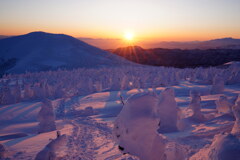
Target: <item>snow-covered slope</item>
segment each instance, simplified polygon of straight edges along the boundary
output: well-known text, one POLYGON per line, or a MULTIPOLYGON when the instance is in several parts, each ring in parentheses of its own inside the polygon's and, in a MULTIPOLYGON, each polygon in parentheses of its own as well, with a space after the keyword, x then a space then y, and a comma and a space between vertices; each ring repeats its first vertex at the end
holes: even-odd
POLYGON ((11 160, 26 159, 49 159, 53 156, 62 160, 74 160, 78 159, 91 160, 180 160, 239 160, 240 142, 239 138, 240 128, 240 68, 233 63, 227 68, 206 68, 184 69, 145 66, 139 67, 125 67, 86 69, 80 69, 69 71, 63 70, 34 73, 28 73, 19 75, 9 74, 0 79, 0 158, 11 160), (47 132, 42 133, 39 129, 51 127, 47 132), (165 130, 175 123, 173 131, 165 130), (225 84, 221 83, 223 77, 225 84))
MULTIPOLYGON (((128 154, 123 155, 118 149, 118 146, 112 138, 113 121, 116 117, 123 107, 120 100, 119 96, 122 95, 124 100, 134 94, 150 91, 154 91, 152 87, 147 89, 136 89, 121 91, 117 91, 96 93, 85 96, 81 96, 69 99, 65 102, 66 111, 70 110, 73 106, 75 109, 75 117, 66 116, 65 119, 56 120, 57 130, 61 131, 61 134, 67 134, 68 138, 67 146, 59 151, 58 156, 63 156, 62 159, 73 160, 81 158, 85 160, 137 160, 137 158, 129 158, 132 156, 128 154), (98 111, 98 115, 84 116, 78 113, 82 110, 90 106, 96 111, 98 111)), ((37 134, 37 129, 38 123, 36 118, 41 106, 40 102, 37 101, 33 102, 25 102, 9 105, 0 106, 0 143, 5 145, 8 151, 7 156, 11 159, 32 159, 51 141, 48 139, 52 139, 56 138, 56 131, 39 134, 37 134)), ((201 104, 203 108, 201 110, 204 115, 210 117, 212 114, 212 119, 202 123, 194 122, 189 129, 179 132, 167 133, 163 135, 169 139, 189 147, 188 156, 189 158, 205 146, 213 141, 213 136, 225 131, 229 132, 233 125, 233 118, 225 115, 217 114, 214 102, 219 99, 222 94, 209 95, 207 94, 202 96, 201 104)), ((189 90, 196 89, 209 90, 210 86, 208 85, 201 85, 185 81, 178 85, 173 87, 176 93, 175 99, 181 111, 183 117, 188 117, 192 115, 192 111, 187 107, 190 100, 189 95, 189 90)), ((224 94, 230 97, 236 94, 240 94, 239 85, 227 85, 224 94)), ((153 88, 159 95, 164 89, 164 87, 153 88)), ((55 107, 58 107, 59 100, 53 100, 52 102, 55 107)), ((200 159, 199 155, 194 155, 191 160, 198 160, 200 159)), ((171 154, 173 146, 169 146, 168 150, 171 154)))
POLYGON ((70 36, 61 34, 53 34, 41 32, 33 32, 28 34, 19 36, 12 37, 0 40, 0 60, 5 61, 12 60, 13 64, 6 70, 11 73, 21 73, 27 71, 39 71, 60 68, 58 67, 71 68, 84 67, 88 68, 90 67, 92 68, 104 66, 116 66, 126 64, 131 64, 131 63, 119 57, 108 52, 92 46, 70 36))

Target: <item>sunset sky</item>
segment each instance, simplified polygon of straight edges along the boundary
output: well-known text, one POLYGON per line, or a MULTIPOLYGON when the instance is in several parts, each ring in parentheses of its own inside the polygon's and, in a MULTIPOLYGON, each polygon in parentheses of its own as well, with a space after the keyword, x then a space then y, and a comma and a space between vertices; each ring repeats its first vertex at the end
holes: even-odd
POLYGON ((199 40, 203 40, 226 37, 240 38, 240 0, 0 0, 0 35, 16 35, 23 34, 34 31, 42 31, 56 33, 65 33, 77 37, 100 38, 122 38, 126 32, 130 32, 134 34, 135 39, 146 40, 180 41, 199 40))

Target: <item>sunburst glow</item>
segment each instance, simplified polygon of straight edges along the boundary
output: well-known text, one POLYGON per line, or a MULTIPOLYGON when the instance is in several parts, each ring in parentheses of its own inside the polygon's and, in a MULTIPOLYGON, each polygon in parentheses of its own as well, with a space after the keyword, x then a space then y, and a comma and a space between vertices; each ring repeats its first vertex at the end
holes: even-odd
POLYGON ((129 41, 133 41, 134 36, 133 32, 125 32, 124 37, 125 39, 129 41))

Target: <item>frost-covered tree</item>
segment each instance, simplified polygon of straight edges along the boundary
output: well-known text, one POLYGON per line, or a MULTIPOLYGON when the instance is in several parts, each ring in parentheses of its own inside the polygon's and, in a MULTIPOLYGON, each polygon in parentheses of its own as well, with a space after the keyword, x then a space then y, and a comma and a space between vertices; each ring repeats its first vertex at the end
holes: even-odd
POLYGON ((56 130, 55 117, 52 104, 50 100, 46 99, 45 98, 42 102, 41 110, 39 111, 38 115, 37 119, 38 117, 39 124, 38 133, 49 132, 55 130, 56 130))
POLYGON ((117 117, 114 124, 114 132, 113 132, 115 139, 119 146, 119 149, 124 153, 128 153, 134 155, 138 157, 142 160, 159 160, 163 159, 168 160, 176 160, 174 159, 182 160, 185 158, 184 153, 181 146, 173 142, 170 142, 160 134, 157 133, 157 129, 160 127, 161 129, 161 117, 159 117, 158 110, 159 97, 155 93, 148 92, 144 93, 139 93, 134 95, 127 99, 126 103, 124 105, 123 109, 117 117), (173 147, 168 147, 170 143, 174 143, 173 147))
POLYGON ((189 105, 189 108, 192 109, 193 113, 192 118, 197 121, 203 121, 205 120, 204 116, 201 111, 201 106, 200 101, 201 103, 201 97, 199 92, 193 90, 193 91, 190 92, 191 101, 189 105))
POLYGON ((12 90, 12 94, 14 98, 14 102, 17 103, 21 101, 22 99, 21 91, 21 87, 18 83, 18 80, 15 86, 14 84, 14 86, 12 90))
POLYGON ((213 140, 211 144, 206 146, 190 158, 190 160, 235 160, 239 159, 240 155, 240 142, 239 138, 231 134, 225 133, 226 134, 221 134, 215 135, 213 140))
POLYGON ((235 117, 235 122, 233 127, 231 133, 238 136, 239 138, 240 136, 240 100, 238 101, 237 101, 235 105, 234 105, 232 109, 233 111, 233 113, 235 117))
MULTIPOLYGON (((223 91, 224 87, 223 83, 230 84, 239 83, 240 70, 239 67, 230 67, 226 69, 222 69, 213 67, 207 68, 198 68, 192 69, 188 68, 182 69, 161 67, 139 66, 128 67, 101 68, 95 69, 85 69, 81 68, 72 70, 61 70, 41 72, 29 73, 17 75, 4 75, 2 79, 0 79, 0 93, 1 101, 6 101, 6 97, 3 97, 9 93, 3 92, 4 88, 8 88, 11 91, 14 87, 14 85, 17 81, 22 86, 23 100, 30 100, 46 98, 59 98, 86 95, 107 90, 115 91, 132 89, 133 88, 145 89, 146 88, 177 85, 181 81, 191 78, 192 81, 206 84, 213 83, 212 93, 219 93, 223 91)), ((16 103, 12 99, 9 103, 16 103)))
POLYGON ((0 145, 0 159, 1 159, 5 160, 3 159, 7 158, 7 154, 8 152, 5 145, 1 144, 0 145))
POLYGON ((100 92, 102 91, 102 83, 100 81, 96 81, 94 85, 95 89, 95 91, 100 92))
POLYGON ((24 99, 27 100, 32 99, 34 94, 32 88, 31 89, 31 84, 24 84, 24 99))
POLYGON ((65 99, 62 99, 59 103, 56 109, 56 118, 60 119, 65 117, 65 99))
POLYGON ((213 83, 211 89, 211 93, 214 94, 218 94, 223 92, 224 90, 224 85, 225 83, 223 77, 222 77, 218 75, 216 75, 213 80, 213 83))
POLYGON ((235 104, 231 103, 230 102, 226 96, 220 96, 218 100, 215 101, 217 111, 219 112, 217 113, 231 113, 232 111, 232 106, 235 104))
POLYGON ((150 159, 152 160, 163 159, 164 157, 165 142, 163 137, 159 136, 156 131, 157 131, 160 119, 157 115, 157 110, 158 98, 156 94, 150 93, 140 93, 130 97, 127 101, 119 115, 117 117, 114 127, 114 135, 116 140, 119 145, 119 149, 121 149, 124 153, 128 153, 137 156, 143 160, 150 159))
POLYGON ((176 103, 175 98, 175 94, 173 89, 171 88, 167 88, 161 92, 158 107, 158 112, 161 122, 161 126, 159 131, 162 132, 170 132, 177 131, 177 122, 179 118, 178 115, 179 109, 176 103))
POLYGON ((15 100, 11 92, 11 91, 10 87, 6 84, 2 87, 1 92, 1 102, 0 103, 3 104, 8 104, 15 103, 15 100))
POLYGON ((66 135, 62 135, 53 140, 42 149, 44 150, 42 150, 36 155, 35 160, 56 160, 60 157, 57 157, 56 153, 60 148, 62 146, 66 145, 67 140, 67 136, 66 135))

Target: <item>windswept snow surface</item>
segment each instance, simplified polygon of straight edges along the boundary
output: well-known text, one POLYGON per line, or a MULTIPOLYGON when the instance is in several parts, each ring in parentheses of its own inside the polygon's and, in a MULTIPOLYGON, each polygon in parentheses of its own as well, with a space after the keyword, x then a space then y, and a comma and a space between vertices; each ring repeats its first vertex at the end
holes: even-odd
MULTIPOLYGON (((139 158, 129 154, 124 154, 120 151, 117 143, 114 139, 113 134, 114 121, 124 106, 123 105, 129 97, 137 93, 144 92, 154 92, 159 96, 167 87, 161 84, 164 79, 159 79, 160 83, 156 83, 154 88, 149 87, 148 80, 139 79, 145 84, 139 84, 137 88, 116 84, 111 88, 117 88, 120 90, 115 91, 109 88, 105 90, 90 92, 84 94, 59 97, 50 97, 56 116, 56 124, 57 130, 38 134, 38 123, 37 116, 41 108, 42 102, 41 97, 30 99, 24 99, 19 102, 12 104, 0 105, 0 143, 6 147, 5 156, 7 158, 15 160, 21 159, 28 160, 34 159, 47 145, 55 139, 57 135, 56 131, 60 131, 61 135, 66 134, 67 138, 66 144, 63 143, 54 150, 55 154, 59 159, 70 160, 80 159, 85 160, 139 160, 139 158)), ((171 82, 172 86, 168 85, 175 93, 175 100, 180 113, 179 118, 188 120, 184 130, 165 133, 159 133, 169 142, 165 149, 165 153, 170 160, 174 160, 172 156, 176 151, 176 146, 182 146, 187 159, 200 159, 209 154, 205 151, 207 146, 214 146, 214 136, 223 132, 230 133, 235 122, 233 114, 227 114, 219 113, 215 102, 222 96, 226 96, 229 100, 235 99, 240 92, 240 84, 236 82, 236 75, 234 81, 236 83, 225 84, 224 89, 221 93, 211 94, 211 89, 212 85, 207 81, 209 76, 213 76, 209 74, 204 79, 200 80, 193 75, 195 70, 182 70, 181 72, 193 74, 191 78, 182 79, 180 71, 177 75, 165 76, 167 82, 171 82), (197 105, 201 104, 201 111, 206 120, 199 122, 193 121, 187 118, 193 116, 193 111, 189 106, 194 99, 189 96, 192 90, 198 91, 201 100, 197 105)), ((15 84, 16 76, 11 76, 1 79, 4 83, 15 84)), ((29 75, 21 75, 19 76, 26 81, 18 83, 27 83, 25 78, 29 75)), ((39 75, 46 74, 53 75, 57 73, 46 72, 39 75)), ((204 74, 200 68, 199 74, 204 74)), ((174 74, 173 69, 166 69, 166 71, 172 70, 174 74)), ((156 77, 152 77, 157 82, 156 77)), ((112 81, 117 82, 114 78, 112 81)), ((40 92, 43 91, 36 89, 40 92)), ((38 77, 38 74, 34 75, 38 77)), ((11 95, 10 93, 5 95, 11 95)))

